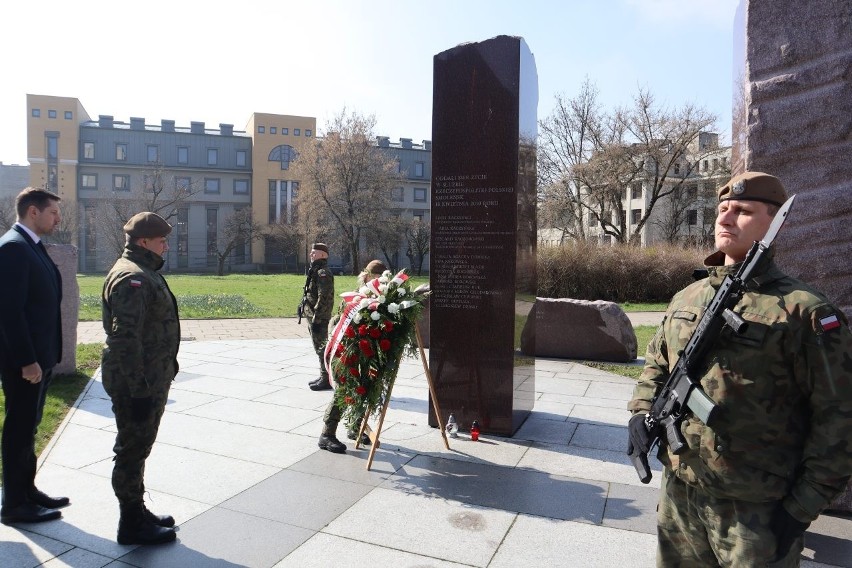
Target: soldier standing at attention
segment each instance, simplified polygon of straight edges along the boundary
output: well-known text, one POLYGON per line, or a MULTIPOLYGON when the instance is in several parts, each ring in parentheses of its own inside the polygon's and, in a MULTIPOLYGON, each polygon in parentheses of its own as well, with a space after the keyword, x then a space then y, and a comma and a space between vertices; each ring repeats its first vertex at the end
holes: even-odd
MULTIPOLYGON (((820 293, 784 273, 773 263, 771 251, 764 265, 757 267, 744 295, 734 309, 748 324, 740 335, 725 327, 706 357, 701 377, 693 377, 721 409, 712 429, 690 414, 679 427, 688 448, 677 456, 663 442, 657 455, 664 466, 658 513, 657 566, 799 566, 805 530, 846 486, 852 472, 852 337, 845 316, 820 293)), ((739 174, 719 189, 715 241, 718 251, 705 260, 710 277, 692 284, 674 296, 658 331, 648 346, 645 368, 628 407, 634 414, 628 426, 631 446, 648 451, 647 430, 642 423, 654 398, 724 277, 737 271, 753 243, 762 239, 787 195, 779 179, 758 171, 739 174)))
POLYGON ((153 544, 175 541, 174 517, 154 515, 143 502, 145 462, 155 441, 171 384, 178 371, 177 355, 180 341, 180 327, 176 301, 165 280, 157 271, 164 265, 164 253, 169 250, 167 239, 172 227, 160 216, 151 212, 143 212, 133 216, 123 227, 128 240, 123 253, 106 277, 102 297, 103 324, 107 335, 102 361, 102 379, 105 390, 111 398, 117 426, 112 484, 121 509, 117 540, 121 544, 153 544))
POLYGON ((313 243, 310 255, 311 262, 308 277, 304 291, 304 316, 310 319, 310 331, 314 348, 318 356, 320 371, 320 376, 315 380, 309 383, 309 388, 315 391, 328 390, 332 389, 328 374, 323 361, 328 332, 328 326, 334 305, 334 278, 332 272, 327 268, 328 248, 326 244, 320 243, 313 243))

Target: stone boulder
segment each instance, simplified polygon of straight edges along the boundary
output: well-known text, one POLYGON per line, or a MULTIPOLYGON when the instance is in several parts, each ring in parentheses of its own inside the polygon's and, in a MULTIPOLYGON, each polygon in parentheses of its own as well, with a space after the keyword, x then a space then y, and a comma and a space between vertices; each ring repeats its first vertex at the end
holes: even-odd
POLYGON ((633 362, 637 357, 637 339, 629 318, 616 303, 604 301, 591 301, 562 298, 536 298, 536 302, 529 314, 521 335, 521 351, 526 355, 572 359, 617 362, 633 362))
POLYGON ((54 369, 55 374, 70 374, 76 372, 76 349, 80 299, 79 286, 76 279, 78 263, 78 250, 76 246, 68 244, 51 244, 45 243, 49 255, 58 268, 62 279, 62 290, 61 315, 63 344, 61 361, 54 369))

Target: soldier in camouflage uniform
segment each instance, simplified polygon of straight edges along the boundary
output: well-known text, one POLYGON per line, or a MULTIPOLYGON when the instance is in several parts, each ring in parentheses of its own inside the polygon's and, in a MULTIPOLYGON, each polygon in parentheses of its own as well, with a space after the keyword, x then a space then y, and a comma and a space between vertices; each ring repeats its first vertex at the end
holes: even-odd
MULTIPOLYGON (((806 528, 846 486, 852 470, 852 337, 845 316, 820 293, 781 272, 770 257, 749 284, 747 292, 734 310, 749 323, 746 331, 739 335, 726 328, 708 355, 700 386, 720 407, 718 422, 711 429, 691 414, 679 427, 689 448, 675 456, 663 442, 657 454, 664 467, 658 514, 658 566, 798 566, 806 528)), ((705 261, 710 276, 685 288, 672 299, 659 330, 648 346, 645 368, 628 407, 634 414, 629 423, 630 445, 647 451, 647 431, 641 424, 655 396, 725 275, 735 274, 754 240, 762 240, 778 207, 787 199, 779 179, 756 171, 739 175, 718 190, 719 205, 715 229, 717 251, 705 261)))
POLYGON ((124 227, 127 243, 122 255, 106 277, 102 297, 103 324, 107 335, 102 361, 102 379, 105 390, 111 398, 117 427, 112 485, 119 502, 121 514, 117 539, 120 544, 156 544, 175 540, 174 517, 156 515, 149 511, 143 502, 145 462, 155 441, 171 384, 178 371, 177 355, 180 341, 180 327, 176 301, 165 280, 157 271, 164 265, 163 256, 169 247, 166 238, 172 227, 156 213, 144 212, 133 216, 124 227))
POLYGON ((315 380, 309 383, 309 388, 316 391, 332 389, 324 362, 324 350, 327 342, 328 332, 328 327, 334 305, 334 279, 332 271, 327 268, 328 256, 328 246, 322 243, 313 243, 310 255, 311 264, 309 270, 308 278, 304 290, 304 316, 310 319, 310 328, 313 345, 318 356, 320 371, 320 376, 315 380))

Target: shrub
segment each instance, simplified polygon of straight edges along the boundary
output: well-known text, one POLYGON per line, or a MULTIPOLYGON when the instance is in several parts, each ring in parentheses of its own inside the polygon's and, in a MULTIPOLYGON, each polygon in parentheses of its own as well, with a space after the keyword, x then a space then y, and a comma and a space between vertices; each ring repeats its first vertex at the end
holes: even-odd
POLYGON ((668 302, 675 293, 693 281, 693 270, 702 266, 702 262, 708 253, 698 249, 671 245, 657 245, 645 248, 628 246, 604 246, 588 242, 577 242, 555 247, 539 247, 537 252, 538 260, 538 297, 569 298, 589 300, 604 300, 616 302, 668 302))

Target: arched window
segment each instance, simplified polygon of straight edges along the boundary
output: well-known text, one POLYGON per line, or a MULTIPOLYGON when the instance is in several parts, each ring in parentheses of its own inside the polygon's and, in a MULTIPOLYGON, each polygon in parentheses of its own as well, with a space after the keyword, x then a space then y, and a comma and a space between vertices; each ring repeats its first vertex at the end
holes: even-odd
POLYGON ((289 169, 290 162, 296 159, 297 154, 294 148, 289 145, 279 145, 272 149, 268 158, 269 161, 278 161, 282 170, 286 170, 289 169))

